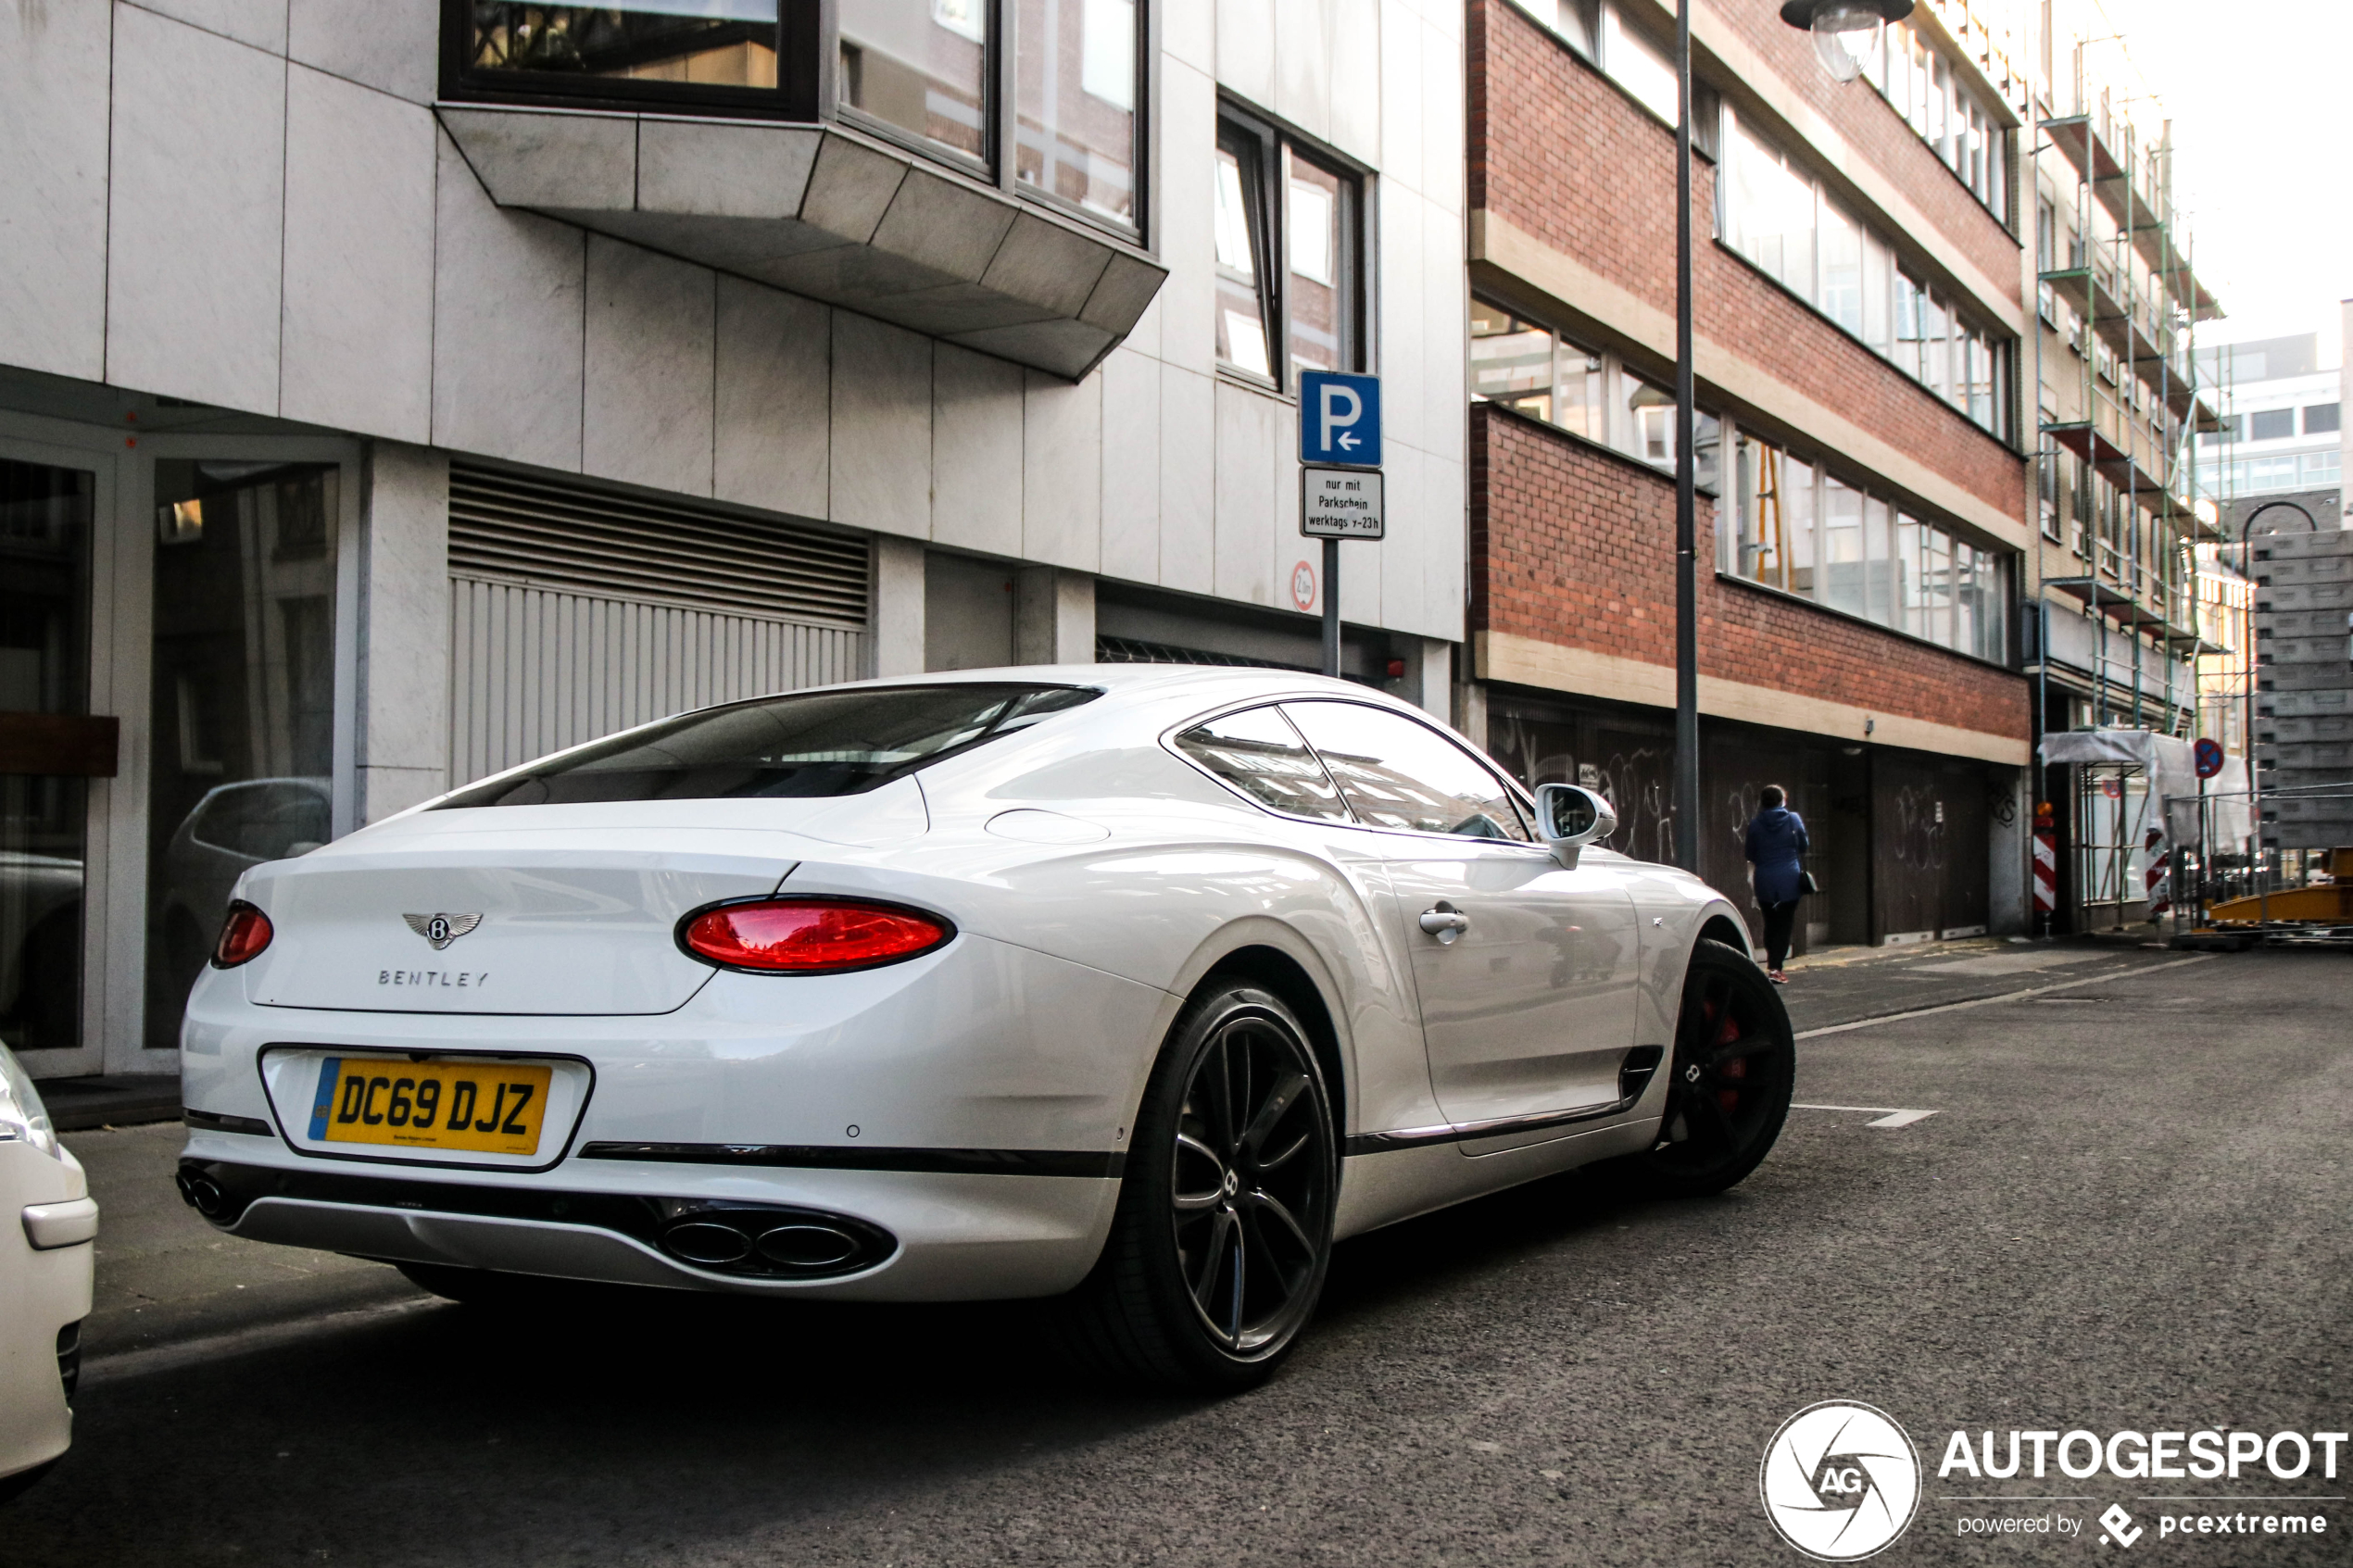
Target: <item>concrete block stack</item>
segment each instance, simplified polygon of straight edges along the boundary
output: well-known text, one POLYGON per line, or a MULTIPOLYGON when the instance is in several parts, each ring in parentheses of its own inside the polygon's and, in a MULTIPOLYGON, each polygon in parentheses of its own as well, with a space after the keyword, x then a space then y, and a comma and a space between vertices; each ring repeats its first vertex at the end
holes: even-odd
POLYGON ((2259 535, 2254 542, 2255 623, 2258 653, 2256 739, 2265 844, 2285 850, 2353 846, 2353 530, 2259 535))

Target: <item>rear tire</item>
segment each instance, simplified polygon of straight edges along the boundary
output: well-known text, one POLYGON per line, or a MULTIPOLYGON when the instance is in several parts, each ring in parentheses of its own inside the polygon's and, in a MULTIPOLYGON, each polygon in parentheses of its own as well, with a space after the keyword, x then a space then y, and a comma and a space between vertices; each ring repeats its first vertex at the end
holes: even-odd
POLYGON ((1785 1121, 1793 1089, 1795 1052, 1793 1031, 1780 995, 1752 958, 1723 943, 1703 938, 1695 947, 1686 975, 1670 1071, 1668 1098, 1654 1148, 1630 1161, 1645 1185, 1663 1197, 1698 1197, 1721 1193, 1748 1176, 1770 1151, 1785 1121))
POLYGON ((1194 1000, 1173 1029, 1144 1094, 1111 1232, 1094 1271, 1061 1305, 1065 1339, 1081 1361, 1126 1381, 1212 1393, 1239 1391, 1264 1382, 1291 1349, 1314 1311, 1327 1273, 1339 1171, 1335 1124, 1324 1077, 1303 1027, 1279 997, 1253 985, 1227 983, 1194 1000))

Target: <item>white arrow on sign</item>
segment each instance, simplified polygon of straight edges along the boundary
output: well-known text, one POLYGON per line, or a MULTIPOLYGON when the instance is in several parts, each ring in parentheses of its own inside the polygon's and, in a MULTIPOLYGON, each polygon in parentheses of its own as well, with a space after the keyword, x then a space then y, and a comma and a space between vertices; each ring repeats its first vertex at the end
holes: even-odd
POLYGON ((1352 449, 1363 444, 1353 433, 1343 432, 1335 438, 1334 444, 1343 449, 1352 449))
POLYGON ((1327 447, 1339 445, 1344 448, 1358 444, 1358 438, 1342 428, 1355 423, 1363 413, 1363 401, 1354 391, 1345 386, 1327 383, 1322 386, 1320 417, 1324 445, 1327 447), (1345 414, 1339 412, 1339 405, 1344 400, 1346 407, 1345 414), (1336 429, 1342 432, 1335 438, 1336 429))

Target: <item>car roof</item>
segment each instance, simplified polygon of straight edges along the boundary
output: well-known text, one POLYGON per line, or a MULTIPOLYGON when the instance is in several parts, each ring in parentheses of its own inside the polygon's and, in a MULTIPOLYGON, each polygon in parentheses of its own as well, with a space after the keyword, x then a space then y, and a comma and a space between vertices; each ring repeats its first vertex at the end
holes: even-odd
POLYGON ((1034 665, 887 677, 809 690, 884 689, 960 684, 1009 684, 1083 686, 1124 696, 1150 696, 1199 694, 1205 702, 1244 700, 1252 696, 1333 696, 1417 710, 1372 686, 1305 671, 1278 668, 1138 663, 1074 665, 1034 665))

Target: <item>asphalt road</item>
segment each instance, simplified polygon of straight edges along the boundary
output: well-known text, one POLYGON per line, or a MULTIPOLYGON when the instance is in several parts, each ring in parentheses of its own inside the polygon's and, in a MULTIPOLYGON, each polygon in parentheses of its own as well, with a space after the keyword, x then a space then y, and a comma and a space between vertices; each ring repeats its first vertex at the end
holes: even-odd
MULTIPOLYGON (((1803 1040, 1798 1101, 1866 1110, 1796 1111, 1776 1153, 1742 1188, 1712 1201, 1656 1203, 1595 1174, 1575 1174, 1344 1244, 1312 1337, 1269 1387, 1226 1402, 1138 1397, 1064 1376, 1021 1307, 885 1311, 584 1299, 524 1321, 423 1302, 370 1266, 228 1244, 155 1211, 113 1230, 74 1450, 47 1482, 0 1514, 0 1561, 11 1564, 1252 1564, 1802 1562, 1774 1536, 1757 1499, 1758 1458, 1782 1421, 1818 1399, 1865 1399, 1906 1425, 1928 1466, 1919 1518, 1878 1562, 2044 1561, 2105 1553, 2093 1515, 2119 1501, 2148 1530, 2130 1555, 2218 1563, 2347 1562, 2347 1503, 2171 1505, 2324 1514, 2325 1537, 2159 1539, 2143 1481, 1941 1482, 1933 1472, 1953 1429, 2347 1430, 2353 1031, 2353 957, 2316 951, 2218 956, 1990 944, 1798 971, 1790 1006, 1803 1040), (2081 1535, 1963 1537, 1961 1519, 2073 1514, 2081 1535), (2003 1505, 1947 1499, 1994 1491, 2088 1498, 2003 1505), (1895 1109, 1935 1112, 1896 1127, 1871 1126, 1895 1109)), ((169 1129, 77 1135, 86 1159, 169 1164, 169 1129)), ((2341 1499, 2349 1480, 2280 1483, 2259 1472, 2234 1486, 2177 1483, 2161 1490, 2341 1499)))

